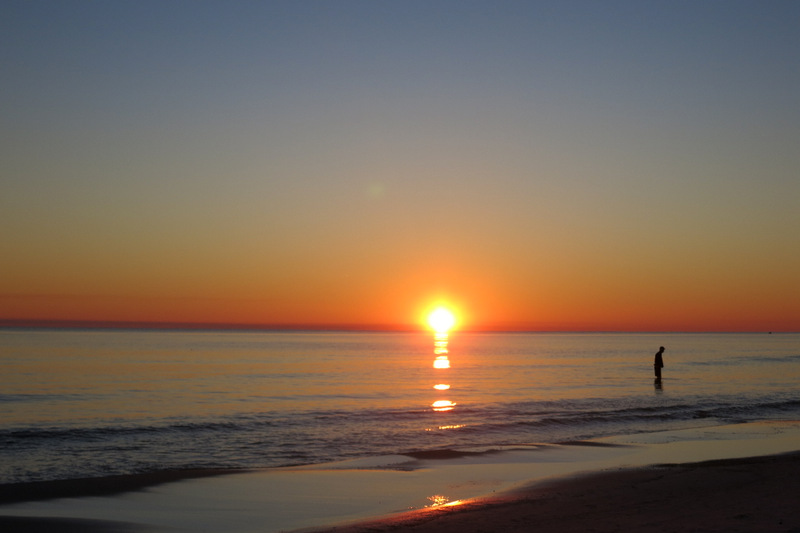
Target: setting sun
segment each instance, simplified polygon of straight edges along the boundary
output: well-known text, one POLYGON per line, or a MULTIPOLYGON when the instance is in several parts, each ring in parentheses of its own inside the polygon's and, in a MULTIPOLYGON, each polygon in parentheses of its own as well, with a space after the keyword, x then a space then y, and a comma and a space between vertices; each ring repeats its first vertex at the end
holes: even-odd
POLYGON ((447 333, 455 324, 456 320, 454 314, 446 308, 440 307, 431 312, 428 316, 428 324, 438 333, 447 333))

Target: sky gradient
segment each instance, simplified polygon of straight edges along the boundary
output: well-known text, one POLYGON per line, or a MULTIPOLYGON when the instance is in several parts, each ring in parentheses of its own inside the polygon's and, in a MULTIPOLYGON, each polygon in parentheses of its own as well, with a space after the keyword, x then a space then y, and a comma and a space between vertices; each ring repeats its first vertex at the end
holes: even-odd
POLYGON ((441 302, 455 307, 461 328, 476 329, 659 331, 800 331, 800 3, 787 1, 621 2, 389 2, 9 1, 0 5, 0 176, 0 320, 64 320, 421 327, 424 311, 441 302))

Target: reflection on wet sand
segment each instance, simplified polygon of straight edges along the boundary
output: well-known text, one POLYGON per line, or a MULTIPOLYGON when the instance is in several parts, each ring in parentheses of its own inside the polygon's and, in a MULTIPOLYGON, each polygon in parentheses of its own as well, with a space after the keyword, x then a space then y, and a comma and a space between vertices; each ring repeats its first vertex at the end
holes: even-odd
POLYGON ((437 494, 432 496, 428 497, 428 500, 432 503, 426 506, 427 507, 452 506, 459 505, 462 503, 461 500, 450 501, 449 497, 437 494))

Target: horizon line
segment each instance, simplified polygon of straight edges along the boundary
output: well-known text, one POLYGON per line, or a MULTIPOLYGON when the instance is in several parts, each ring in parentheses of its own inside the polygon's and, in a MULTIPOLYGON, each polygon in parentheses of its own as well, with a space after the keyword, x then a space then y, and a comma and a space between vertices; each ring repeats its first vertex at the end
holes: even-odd
MULTIPOLYGON (((49 329, 131 329, 176 330, 259 331, 282 331, 379 332, 396 333, 429 331, 427 327, 409 325, 330 323, 274 323, 270 324, 252 323, 136 321, 91 320, 39 319, 0 319, 0 328, 49 329)), ((778 333, 799 333, 794 330, 684 330, 650 329, 599 329, 537 328, 491 326, 487 326, 452 330, 467 333, 643 333, 763 333, 767 334, 778 333)))

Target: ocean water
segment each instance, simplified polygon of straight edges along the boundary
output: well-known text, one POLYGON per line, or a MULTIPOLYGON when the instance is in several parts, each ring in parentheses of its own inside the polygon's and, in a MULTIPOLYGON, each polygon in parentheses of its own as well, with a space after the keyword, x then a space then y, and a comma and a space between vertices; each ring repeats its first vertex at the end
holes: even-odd
POLYGON ((448 336, 419 333, 276 332, 0 329, 0 483, 92 477, 179 469, 256 468, 318 463, 359 457, 438 450, 483 450, 512 445, 563 442, 606 436, 769 419, 800 419, 800 334, 648 334, 452 333, 448 336), (660 345, 665 346, 663 380, 659 386, 653 379, 653 356, 660 345))

